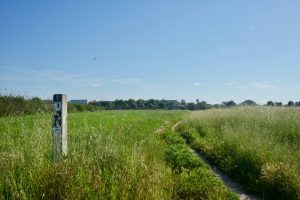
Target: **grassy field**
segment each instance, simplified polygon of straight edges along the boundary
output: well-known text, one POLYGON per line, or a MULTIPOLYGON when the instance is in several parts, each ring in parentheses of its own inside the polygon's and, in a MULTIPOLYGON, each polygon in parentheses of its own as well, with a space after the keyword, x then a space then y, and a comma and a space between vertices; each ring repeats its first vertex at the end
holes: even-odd
POLYGON ((238 107, 231 109, 217 109, 193 112, 187 117, 183 121, 177 130, 190 146, 199 151, 221 170, 245 186, 247 190, 258 194, 265 199, 300 199, 300 108, 294 108, 253 107, 238 107))
POLYGON ((107 111, 91 113, 74 113, 68 115, 69 150, 67 159, 60 163, 55 164, 51 163, 52 128, 51 130, 52 115, 37 115, 13 117, 0 117, 0 199, 193 199, 237 199, 237 196, 227 189, 221 182, 194 154, 190 152, 184 140, 171 131, 171 126, 187 112, 181 111, 107 111))

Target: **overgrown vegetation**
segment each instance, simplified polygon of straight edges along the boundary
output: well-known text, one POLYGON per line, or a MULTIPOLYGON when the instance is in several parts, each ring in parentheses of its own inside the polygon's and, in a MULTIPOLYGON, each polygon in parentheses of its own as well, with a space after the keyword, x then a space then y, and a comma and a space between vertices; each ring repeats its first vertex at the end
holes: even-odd
POLYGON ((170 124, 181 116, 182 111, 106 111, 90 113, 91 112, 69 114, 68 122, 69 146, 68 156, 65 161, 57 164, 51 163, 51 154, 52 136, 51 123, 52 119, 51 115, 37 115, 13 117, 0 117, 0 199, 172 199, 174 184, 172 169, 164 164, 164 151, 166 144, 155 130, 163 124, 170 124))
POLYGON ((211 199, 220 199, 229 200, 238 199, 238 196, 223 185, 223 184, 202 160, 201 160, 192 152, 190 150, 186 143, 185 139, 183 139, 175 133, 167 129, 162 135, 162 137, 168 145, 165 151, 165 161, 173 170, 174 182, 175 180, 172 199, 204 199, 202 200, 211 199))
MULTIPOLYGON (((0 117, 7 116, 27 115, 36 114, 45 114, 53 112, 53 107, 52 100, 41 100, 40 98, 36 97, 27 99, 22 96, 4 95, 0 95, 0 117)), ((68 112, 72 113, 73 112, 81 112, 90 111, 90 112, 103 110, 99 107, 94 105, 87 104, 89 105, 83 105, 68 103, 68 112)))
POLYGON ((256 193, 267 199, 300 199, 300 108, 295 108, 253 107, 239 107, 230 109, 215 109, 207 111, 193 112, 183 122, 178 128, 179 132, 185 132, 184 135, 192 135, 196 138, 190 143, 193 148, 198 150, 220 169, 242 184, 248 190, 256 193))
POLYGON ((169 129, 182 115, 183 111, 102 111, 104 112, 70 114, 68 122, 69 126, 69 147, 68 156, 64 161, 54 164, 51 160, 51 149, 52 139, 50 115, 37 115, 13 117, 0 117, 0 199, 237 199, 236 195, 226 188, 201 160, 190 151, 182 138, 169 129), (162 125, 167 127, 163 133, 155 132, 162 125))
POLYGON ((82 112, 87 112, 85 111, 92 112, 104 110, 102 108, 91 104, 81 105, 83 104, 74 104, 69 102, 68 105, 68 111, 69 113, 82 112))
MULTIPOLYGON (((52 116, 45 113, 52 112, 52 102, 43 101, 37 98, 27 100, 22 97, 1 96, 1 113, 10 117, 0 117, 0 199, 72 199, 76 198, 105 199, 237 199, 236 195, 227 189, 222 183, 198 157, 191 152, 187 144, 198 150, 219 168, 244 186, 247 190, 257 193, 265 199, 300 199, 300 108, 282 108, 253 106, 249 107, 237 107, 229 109, 214 109, 207 111, 193 112, 178 126, 176 134, 171 129, 171 124, 178 120, 184 111, 108 111, 92 113, 88 112, 70 114, 68 123, 69 137, 69 154, 66 160, 57 164, 51 164, 51 145, 52 137, 51 126, 52 116), (36 113, 41 114, 24 116, 9 116, 14 115, 22 115, 36 113)), ((91 108, 74 105, 69 105, 69 111, 84 111, 91 108)))
POLYGON ((38 114, 47 113, 53 110, 52 107, 52 102, 50 101, 44 101, 39 98, 25 99, 24 97, 20 96, 4 95, 0 95, 0 117, 3 116, 19 115, 23 115, 38 114))

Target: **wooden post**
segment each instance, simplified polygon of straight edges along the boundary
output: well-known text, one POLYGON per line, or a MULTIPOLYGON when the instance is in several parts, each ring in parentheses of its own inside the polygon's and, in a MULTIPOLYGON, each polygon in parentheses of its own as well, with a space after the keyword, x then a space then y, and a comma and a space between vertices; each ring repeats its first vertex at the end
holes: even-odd
POLYGON ((54 110, 53 121, 53 139, 52 154, 52 158, 54 162, 62 159, 62 157, 67 156, 67 96, 63 94, 54 94, 53 97, 53 106, 54 110))

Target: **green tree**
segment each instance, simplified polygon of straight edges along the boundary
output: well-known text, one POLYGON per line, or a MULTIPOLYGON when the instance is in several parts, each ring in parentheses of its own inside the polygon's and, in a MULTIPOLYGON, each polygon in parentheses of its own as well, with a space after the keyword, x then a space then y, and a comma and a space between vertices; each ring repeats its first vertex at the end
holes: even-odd
POLYGON ((129 99, 127 103, 128 103, 128 108, 131 109, 137 109, 138 108, 137 104, 134 99, 129 99))
POLYGON ((137 107, 140 109, 144 109, 145 107, 145 101, 141 99, 138 99, 136 103, 137 103, 137 107))
POLYGON ((267 106, 275 106, 275 103, 272 101, 268 101, 267 104, 267 106))
POLYGON ((287 106, 291 106, 289 107, 295 106, 295 103, 293 101, 289 101, 287 105, 287 106))
POLYGON ((192 102, 188 102, 190 103, 187 103, 187 109, 190 110, 195 110, 196 108, 196 104, 192 102))
POLYGON ((223 102, 222 103, 222 107, 228 108, 231 107, 235 106, 237 104, 232 100, 230 101, 225 102, 227 101, 223 102))
POLYGON ((255 101, 251 100, 245 100, 245 101, 241 103, 241 105, 252 106, 256 106, 257 104, 255 101))

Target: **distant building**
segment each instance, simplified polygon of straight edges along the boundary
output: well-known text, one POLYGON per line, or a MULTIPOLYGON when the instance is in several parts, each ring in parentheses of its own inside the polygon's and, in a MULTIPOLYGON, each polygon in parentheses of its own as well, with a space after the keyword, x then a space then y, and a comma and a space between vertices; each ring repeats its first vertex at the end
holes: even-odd
POLYGON ((84 105, 88 104, 88 100, 84 99, 79 99, 77 100, 70 100, 69 102, 73 104, 77 104, 84 105))
POLYGON ((180 108, 180 102, 179 102, 176 100, 165 100, 167 101, 169 105, 169 109, 176 109, 180 108))

